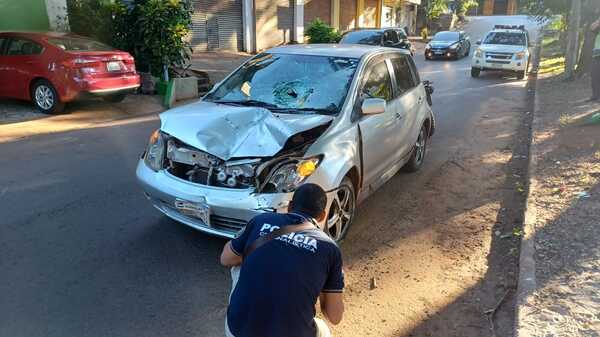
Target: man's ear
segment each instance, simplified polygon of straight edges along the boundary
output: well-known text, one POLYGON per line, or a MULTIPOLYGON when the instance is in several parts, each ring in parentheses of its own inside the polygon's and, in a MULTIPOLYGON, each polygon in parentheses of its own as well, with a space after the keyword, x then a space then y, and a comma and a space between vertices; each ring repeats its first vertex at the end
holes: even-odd
POLYGON ((327 212, 324 210, 321 214, 316 220, 320 223, 324 221, 325 219, 326 221, 327 212))

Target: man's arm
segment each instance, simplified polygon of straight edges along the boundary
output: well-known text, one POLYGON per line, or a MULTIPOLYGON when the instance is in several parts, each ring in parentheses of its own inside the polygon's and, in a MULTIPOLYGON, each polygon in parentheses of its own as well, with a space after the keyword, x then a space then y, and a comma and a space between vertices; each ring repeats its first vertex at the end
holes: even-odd
POLYGON ((241 256, 236 254, 232 248, 231 244, 231 240, 225 244, 225 245, 221 254, 220 258, 220 262, 223 266, 228 267, 236 266, 241 265, 242 261, 242 257, 241 256))
POLYGON ((340 323, 343 317, 344 309, 343 297, 343 293, 339 292, 338 293, 322 292, 319 299, 321 310, 324 315, 332 324, 336 325, 340 323))

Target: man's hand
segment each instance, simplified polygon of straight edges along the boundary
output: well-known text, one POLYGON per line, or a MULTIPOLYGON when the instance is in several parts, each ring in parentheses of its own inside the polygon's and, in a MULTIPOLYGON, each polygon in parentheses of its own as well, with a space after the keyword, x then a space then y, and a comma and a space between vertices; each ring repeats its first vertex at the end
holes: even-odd
POLYGON ((336 325, 340 323, 343 317, 344 309, 343 297, 343 293, 328 293, 322 292, 319 299, 321 310, 324 315, 332 324, 336 325))
POLYGON ((220 258, 220 262, 223 266, 228 267, 236 266, 241 265, 242 261, 242 257, 234 253, 234 252, 231 246, 231 241, 230 241, 226 243, 224 247, 220 258))

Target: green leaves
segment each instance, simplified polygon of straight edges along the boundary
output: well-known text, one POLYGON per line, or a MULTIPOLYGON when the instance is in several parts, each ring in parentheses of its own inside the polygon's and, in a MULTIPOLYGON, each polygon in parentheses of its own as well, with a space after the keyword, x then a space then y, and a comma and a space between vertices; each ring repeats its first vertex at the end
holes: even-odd
POLYGON ((309 39, 309 43, 337 43, 341 38, 341 34, 317 17, 316 19, 311 22, 305 32, 305 34, 309 39))

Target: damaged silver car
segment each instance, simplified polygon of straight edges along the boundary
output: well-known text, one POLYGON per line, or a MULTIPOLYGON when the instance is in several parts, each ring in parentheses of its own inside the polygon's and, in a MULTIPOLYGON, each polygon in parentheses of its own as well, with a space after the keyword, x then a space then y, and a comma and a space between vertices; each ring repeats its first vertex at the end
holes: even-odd
POLYGON ((285 212, 294 190, 303 183, 316 183, 323 187, 328 196, 328 217, 321 227, 336 241, 342 240, 353 220, 357 205, 402 168, 408 171, 416 171, 422 166, 429 138, 433 134, 435 125, 434 116, 428 103, 432 91, 427 82, 422 83, 409 51, 357 45, 298 45, 273 48, 252 58, 237 69, 199 101, 160 114, 161 127, 153 133, 137 168, 137 176, 147 196, 154 206, 170 218, 210 234, 231 238, 241 231, 251 218, 262 212, 285 212))

